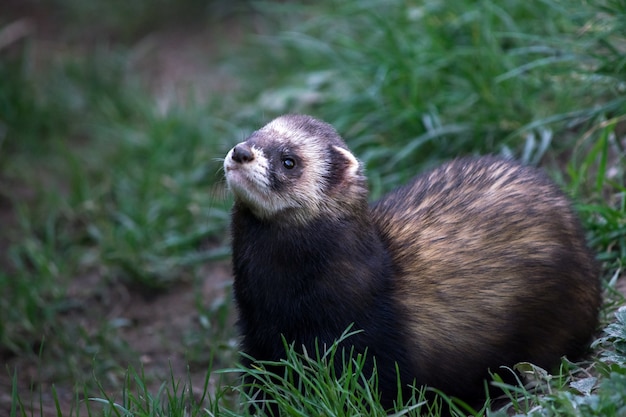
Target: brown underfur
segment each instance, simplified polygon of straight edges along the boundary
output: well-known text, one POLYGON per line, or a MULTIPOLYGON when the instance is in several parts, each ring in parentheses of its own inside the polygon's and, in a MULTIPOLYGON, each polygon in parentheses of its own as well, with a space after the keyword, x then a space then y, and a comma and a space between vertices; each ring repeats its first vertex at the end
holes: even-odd
POLYGON ((579 223, 567 200, 554 184, 538 170, 495 158, 484 157, 456 160, 417 178, 410 184, 384 197, 372 210, 372 217, 389 249, 397 269, 397 300, 407 311, 407 326, 411 334, 418 335, 412 349, 422 371, 437 374, 460 374, 454 368, 468 366, 470 361, 498 363, 494 358, 507 358, 507 362, 531 361, 540 366, 553 367, 563 354, 575 359, 582 354, 596 325, 600 296, 597 264, 585 243, 579 223))

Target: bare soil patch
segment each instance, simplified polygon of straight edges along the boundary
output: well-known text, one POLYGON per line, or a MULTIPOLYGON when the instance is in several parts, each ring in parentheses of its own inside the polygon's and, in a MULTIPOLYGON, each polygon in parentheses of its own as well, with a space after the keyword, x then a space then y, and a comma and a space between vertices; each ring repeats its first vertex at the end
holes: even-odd
MULTIPOLYGON (((66 325, 79 327, 96 332, 103 322, 120 324, 118 330, 113 335, 128 348, 125 356, 130 359, 129 364, 138 372, 143 372, 146 377, 149 392, 155 395, 162 384, 174 380, 184 384, 191 382, 196 400, 201 397, 209 366, 202 362, 189 365, 189 354, 184 342, 194 332, 202 331, 199 321, 198 310, 195 306, 198 295, 208 304, 225 296, 230 287, 226 284, 231 280, 228 263, 218 263, 207 266, 205 280, 200 288, 190 284, 180 284, 158 294, 148 294, 129 289, 121 284, 111 287, 104 298, 79 288, 98 284, 93 276, 77 277, 71 293, 78 306, 75 311, 60 318, 66 325)), ((72 380, 57 380, 53 369, 57 364, 48 364, 31 355, 27 357, 20 356, 9 359, 6 364, 6 369, 12 372, 17 369, 17 384, 21 399, 38 415, 40 411, 45 415, 56 415, 53 393, 53 384, 64 415, 68 415, 75 403, 77 393, 72 380)), ((113 398, 120 398, 124 374, 122 369, 116 367, 106 374, 106 380, 98 382, 111 387, 107 393, 113 398)), ((11 376, 6 372, 0 376, 0 414, 8 415, 11 404, 11 376)), ((89 395, 103 397, 97 390, 89 395)), ((215 381, 211 379, 209 389, 213 388, 215 381)), ((94 361, 99 361, 97 351, 94 355, 94 361)), ((206 345, 207 351, 214 346, 206 345)))

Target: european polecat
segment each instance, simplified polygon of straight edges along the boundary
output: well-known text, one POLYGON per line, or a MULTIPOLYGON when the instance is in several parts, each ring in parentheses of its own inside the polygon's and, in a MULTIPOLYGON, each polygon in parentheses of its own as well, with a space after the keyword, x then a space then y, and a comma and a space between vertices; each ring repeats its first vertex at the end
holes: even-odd
POLYGON ((312 352, 316 342, 330 344, 350 326, 363 331, 345 340, 354 350, 375 358, 382 404, 391 406, 398 392, 396 363, 403 389, 411 384, 433 386, 450 395, 471 401, 484 395, 484 381, 489 372, 527 360, 546 369, 558 364, 563 354, 573 359, 584 352, 596 326, 601 297, 599 270, 568 199, 541 170, 492 156, 456 159, 419 176, 371 205, 363 167, 331 125, 305 115, 285 115, 274 120, 229 151, 224 163, 226 181, 235 198, 232 214, 232 249, 235 299, 238 309, 243 352, 258 360, 278 360, 286 355, 281 337, 312 352))

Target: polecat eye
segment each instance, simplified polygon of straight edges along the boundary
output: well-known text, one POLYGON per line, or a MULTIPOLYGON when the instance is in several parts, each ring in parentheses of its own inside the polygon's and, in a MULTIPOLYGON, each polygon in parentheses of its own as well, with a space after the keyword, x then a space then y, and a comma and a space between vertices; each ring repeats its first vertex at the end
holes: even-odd
POLYGON ((283 166, 287 169, 291 169, 295 167, 296 165, 296 163, 294 159, 292 158, 286 157, 288 158, 284 158, 282 162, 283 166))

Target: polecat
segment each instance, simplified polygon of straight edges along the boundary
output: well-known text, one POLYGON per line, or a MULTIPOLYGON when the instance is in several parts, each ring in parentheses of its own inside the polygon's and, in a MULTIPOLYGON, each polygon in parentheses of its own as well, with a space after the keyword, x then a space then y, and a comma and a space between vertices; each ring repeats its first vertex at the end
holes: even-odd
POLYGON ((238 308, 243 351, 257 360, 280 360, 285 354, 282 338, 312 351, 316 343, 333 343, 351 324, 361 332, 345 340, 355 351, 375 357, 382 403, 390 408, 397 395, 397 364, 403 389, 411 384, 433 386, 450 395, 471 401, 484 396, 484 380, 491 371, 526 360, 547 369, 556 365, 564 354, 574 360, 584 352, 596 326, 601 294, 598 266, 586 244, 582 228, 567 198, 541 170, 491 156, 456 159, 419 176, 370 206, 364 169, 331 125, 305 115, 285 115, 274 120, 229 151, 224 163, 227 183, 235 198, 232 214, 232 251, 235 301, 238 308))

